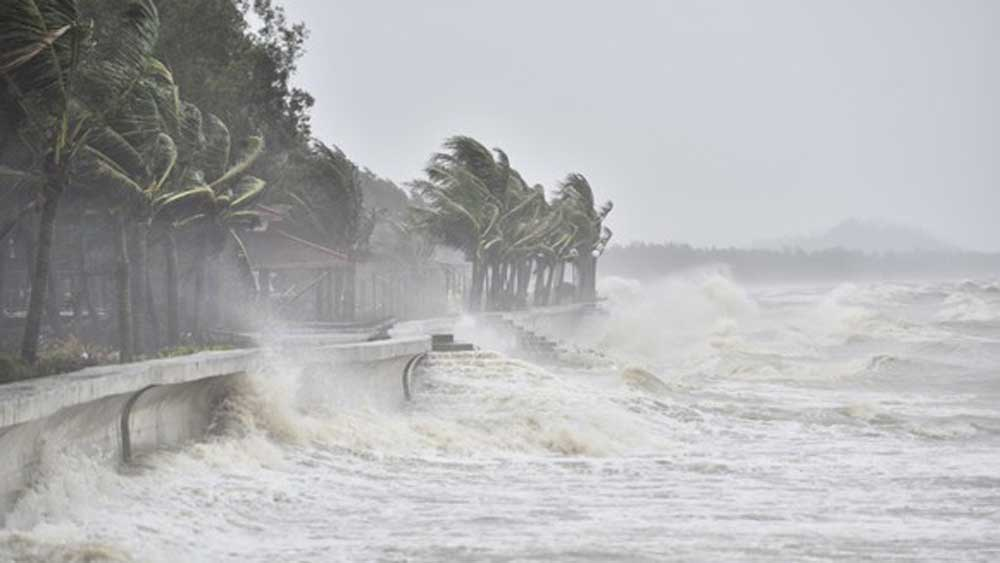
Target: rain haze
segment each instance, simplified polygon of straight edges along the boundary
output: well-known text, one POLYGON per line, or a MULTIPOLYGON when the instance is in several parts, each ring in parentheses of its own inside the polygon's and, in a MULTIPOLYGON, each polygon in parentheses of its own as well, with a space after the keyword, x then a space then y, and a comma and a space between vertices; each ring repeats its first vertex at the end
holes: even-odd
POLYGON ((747 246, 755 240, 817 232, 851 217, 888 221, 919 228, 960 248, 1000 251, 1000 223, 992 219, 1000 201, 1000 104, 1000 4, 988 0, 836 2, 763 1, 485 2, 438 0, 418 2, 292 0, 287 6, 290 17, 312 25, 298 81, 318 98, 312 117, 316 134, 335 140, 356 160, 401 183, 420 175, 429 147, 457 131, 506 149, 527 180, 552 186, 569 170, 580 170, 618 206, 610 221, 617 241, 681 241, 698 245, 747 246))
POLYGON ((27 0, 0 0, 0 563, 106 563, 437 562, 1000 561, 1000 76, 1000 0, 27 0))

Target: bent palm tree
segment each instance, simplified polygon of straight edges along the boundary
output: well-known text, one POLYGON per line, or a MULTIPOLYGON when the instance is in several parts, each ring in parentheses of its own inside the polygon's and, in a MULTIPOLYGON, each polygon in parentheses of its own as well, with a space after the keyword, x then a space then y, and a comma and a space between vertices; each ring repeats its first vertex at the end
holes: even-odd
POLYGON ((592 189, 588 181, 582 174, 575 173, 570 175, 560 184, 559 198, 565 206, 568 221, 577 229, 573 244, 574 262, 579 273, 578 299, 585 302, 595 301, 596 297, 596 266, 597 260, 604 250, 612 235, 611 231, 603 226, 603 222, 614 207, 610 201, 595 209, 595 202, 592 189))
POLYGON ((473 280, 470 295, 470 309, 477 310, 481 307, 487 279, 491 283, 487 295, 487 306, 497 306, 510 270, 510 264, 504 264, 505 246, 511 239, 502 229, 516 219, 534 193, 511 165, 506 153, 498 149, 491 151, 474 139, 462 135, 445 140, 444 151, 433 155, 426 169, 428 180, 414 183, 413 187, 425 200, 425 208, 418 212, 418 218, 438 241, 462 250, 473 265, 473 280))
POLYGON ((246 140, 238 157, 232 159, 230 133, 223 122, 210 114, 206 122, 206 146, 197 159, 197 168, 187 180, 194 183, 178 191, 164 194, 153 202, 153 220, 167 223, 176 230, 191 230, 197 233, 200 245, 196 265, 196 279, 194 319, 196 337, 201 338, 201 314, 204 292, 206 261, 220 255, 230 240, 235 244, 237 264, 242 278, 252 290, 257 291, 249 254, 239 233, 259 227, 262 216, 254 209, 265 192, 267 185, 264 181, 248 174, 248 170, 263 153, 265 143, 261 137, 251 137, 246 140))
POLYGON ((41 199, 41 215, 29 307, 21 350, 22 359, 35 362, 48 282, 56 215, 61 196, 71 183, 73 163, 96 127, 101 127, 107 112, 121 104, 123 97, 133 86, 156 42, 158 27, 158 14, 151 0, 130 0, 115 19, 116 32, 93 47, 85 42, 91 28, 83 23, 75 0, 5 0, 0 6, 0 71, 9 94, 25 114, 21 137, 33 155, 33 162, 18 174, 30 176, 29 182, 36 187, 41 199))
POLYGON ((377 209, 365 210, 364 196, 359 169, 339 148, 315 140, 307 154, 300 155, 291 173, 286 176, 283 192, 292 205, 292 213, 306 236, 342 253, 346 261, 346 278, 342 284, 343 295, 334 297, 348 320, 353 320, 355 313, 357 264, 369 255, 372 234, 382 214, 377 209))
POLYGON ((118 315, 121 362, 131 361, 133 353, 144 353, 142 324, 146 311, 146 241, 154 200, 162 190, 177 161, 177 148, 172 139, 164 133, 157 134, 139 147, 132 145, 123 134, 108 127, 95 131, 78 161, 78 182, 108 201, 108 205, 116 219, 117 233, 115 238, 117 258, 116 278, 118 298, 118 315), (138 281, 133 284, 128 242, 129 223, 136 225, 136 250, 134 258, 138 266, 138 281))

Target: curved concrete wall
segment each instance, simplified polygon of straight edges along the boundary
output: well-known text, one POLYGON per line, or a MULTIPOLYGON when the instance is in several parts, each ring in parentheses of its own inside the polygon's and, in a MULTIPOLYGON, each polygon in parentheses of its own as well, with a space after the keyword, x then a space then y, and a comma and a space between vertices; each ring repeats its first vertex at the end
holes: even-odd
POLYGON ((48 448, 72 449, 111 463, 202 437, 211 429, 219 404, 244 384, 248 374, 268 369, 275 361, 285 369, 302 369, 301 387, 304 398, 332 409, 359 406, 395 407, 405 399, 404 369, 409 359, 430 350, 430 338, 420 337, 379 342, 325 345, 318 340, 265 349, 211 353, 119 366, 104 367, 0 387, 0 504, 0 525, 18 493, 32 482, 48 448))
POLYGON ((65 448, 69 445, 87 455, 106 461, 118 459, 121 440, 120 425, 120 416, 130 394, 118 394, 87 403, 66 408, 51 416, 0 430, 0 519, 0 524, 19 491, 29 484, 45 457, 65 448))
POLYGON ((207 433, 215 419, 218 405, 237 388, 239 379, 247 377, 241 373, 207 378, 187 383, 150 387, 136 393, 123 408, 120 423, 121 449, 121 459, 126 462, 137 456, 165 447, 180 444, 201 437, 207 433))

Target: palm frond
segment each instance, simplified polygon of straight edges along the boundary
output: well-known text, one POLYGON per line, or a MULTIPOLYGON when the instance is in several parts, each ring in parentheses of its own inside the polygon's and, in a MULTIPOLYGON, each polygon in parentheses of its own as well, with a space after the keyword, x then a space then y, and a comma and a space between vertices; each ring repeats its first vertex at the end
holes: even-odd
POLYGON ((234 209, 240 209, 254 205, 264 194, 268 186, 266 182, 258 178, 250 176, 246 176, 240 179, 237 190, 237 194, 230 204, 230 207, 234 209))
POLYGON ((149 61, 159 36, 159 15, 153 0, 127 0, 110 24, 114 33, 104 33, 98 42, 95 56, 91 58, 85 68, 84 76, 87 86, 83 91, 92 105, 114 112, 149 69, 149 61))
POLYGON ((67 87, 68 75, 75 61, 81 35, 78 31, 79 12, 75 0, 4 0, 0 5, 0 74, 7 78, 12 95, 30 111, 37 109, 39 115, 51 114, 63 110, 69 99, 67 87))
POLYGON ((165 215, 170 221, 175 222, 185 217, 203 213, 206 208, 213 206, 215 199, 215 192, 206 186, 200 186, 188 189, 182 191, 167 193, 155 199, 152 206, 154 218, 165 215))
POLYGON ((213 181, 224 176, 229 165, 231 148, 231 138, 229 130, 223 121, 213 114, 208 114, 202 122, 205 142, 203 151, 201 151, 199 165, 209 182, 213 181))
POLYGON ((158 191, 165 185, 177 162, 178 158, 178 149, 173 139, 164 133, 160 133, 151 147, 150 162, 152 171, 155 181, 154 191, 158 191))
POLYGON ((78 181, 91 188, 100 189, 103 195, 110 197, 112 201, 123 202, 128 206, 133 208, 143 206, 146 202, 145 189, 113 162, 98 156, 98 157, 83 159, 80 163, 82 169, 78 175, 78 181))
POLYGON ((210 183, 210 187, 217 191, 223 189, 232 182, 236 181, 242 175, 250 168, 263 153, 264 149, 264 141, 262 137, 254 136, 247 139, 243 152, 232 166, 221 176, 210 183))
POLYGON ((87 148, 92 156, 96 157, 115 168, 121 173, 139 182, 144 182, 149 173, 146 161, 141 152, 118 132, 108 127, 102 127, 93 131, 88 139, 87 148))

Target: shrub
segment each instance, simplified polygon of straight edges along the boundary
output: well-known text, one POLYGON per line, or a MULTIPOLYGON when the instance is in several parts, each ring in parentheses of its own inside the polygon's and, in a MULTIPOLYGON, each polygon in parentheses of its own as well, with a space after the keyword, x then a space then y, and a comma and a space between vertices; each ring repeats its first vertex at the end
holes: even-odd
POLYGON ((55 341, 45 344, 40 351, 38 360, 35 365, 26 364, 20 360, 15 358, 0 356, 0 382, 8 382, 77 371, 89 367, 111 363, 115 362, 115 355, 108 351, 100 348, 87 346, 71 335, 65 340, 55 341))

